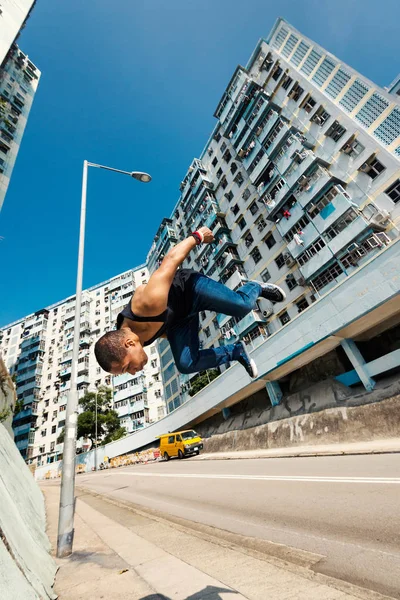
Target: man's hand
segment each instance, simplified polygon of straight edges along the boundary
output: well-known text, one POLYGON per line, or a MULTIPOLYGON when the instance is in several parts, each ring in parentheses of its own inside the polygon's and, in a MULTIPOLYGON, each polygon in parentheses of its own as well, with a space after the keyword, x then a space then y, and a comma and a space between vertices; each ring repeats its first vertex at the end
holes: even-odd
POLYGON ((203 242, 208 244, 213 242, 214 240, 214 236, 212 232, 209 228, 204 226, 204 227, 199 228, 198 231, 202 234, 204 238, 203 242))

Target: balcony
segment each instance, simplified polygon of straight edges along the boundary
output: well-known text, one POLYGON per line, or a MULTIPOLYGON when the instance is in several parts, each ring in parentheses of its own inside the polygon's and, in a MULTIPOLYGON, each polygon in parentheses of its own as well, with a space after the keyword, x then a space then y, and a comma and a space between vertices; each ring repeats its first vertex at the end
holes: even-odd
POLYGON ((59 374, 61 378, 63 378, 70 377, 71 373, 71 366, 68 366, 61 370, 59 374))
POLYGON ((254 139, 245 147, 240 150, 238 154, 239 158, 242 158, 242 163, 246 170, 254 159, 257 153, 262 147, 258 140, 254 139), (243 157, 241 155, 242 151, 245 153, 243 157))
POLYGON ((273 127, 276 123, 279 117, 279 115, 276 111, 272 111, 269 113, 270 117, 267 121, 262 127, 262 129, 258 128, 255 133, 258 133, 258 138, 261 144, 264 140, 269 132, 271 131, 273 127))
POLYGON ((114 403, 124 400, 137 395, 144 392, 144 387, 145 383, 144 380, 139 383, 135 385, 129 385, 125 388, 118 390, 114 392, 114 403))
POLYGON ((238 336, 242 337, 257 324, 263 323, 267 322, 265 320, 259 312, 255 310, 253 310, 235 325, 235 330, 238 336))
POLYGON ((144 411, 145 408, 148 408, 148 402, 145 398, 140 400, 132 401, 133 402, 128 401, 126 405, 115 408, 120 418, 124 416, 132 415, 132 418, 134 414, 140 411, 144 411))
POLYGON ((303 244, 297 244, 295 240, 293 240, 288 244, 287 248, 293 258, 297 258, 305 249, 319 237, 319 233, 313 223, 309 223, 303 230, 302 228, 303 235, 299 236, 303 244))
POLYGON ((232 320, 232 316, 218 313, 217 312, 216 319, 220 328, 224 326, 231 318, 232 320))
POLYGON ((304 210, 300 204, 296 202, 289 210, 291 215, 287 220, 284 216, 275 224, 279 232, 282 237, 291 229, 304 214, 304 210))
POLYGON ((358 207, 347 197, 343 193, 339 191, 332 201, 326 206, 320 212, 312 221, 319 232, 322 233, 352 207, 358 209, 358 207))
POLYGON ((286 173, 284 174, 284 178, 289 188, 295 185, 296 182, 305 171, 313 164, 316 159, 315 154, 310 150, 304 150, 297 155, 297 160, 292 159, 292 167, 286 170, 286 173))
POLYGON ((331 249, 326 245, 323 249, 314 256, 306 263, 300 267, 300 271, 303 276, 306 280, 309 279, 325 266, 327 263, 331 261, 333 257, 333 253, 331 249))
POLYGON ((258 178, 259 178, 266 166, 270 163, 270 158, 265 152, 264 155, 253 170, 249 175, 250 181, 254 184, 258 178))
POLYGON ((356 237, 370 228, 370 224, 363 216, 359 216, 330 242, 329 245, 333 253, 336 254, 347 247, 356 237))
POLYGON ((245 284, 246 280, 247 280, 245 275, 240 272, 238 268, 235 268, 230 276, 226 279, 225 278, 224 284, 231 289, 235 289, 240 286, 245 284))
POLYGON ((303 208, 314 198, 315 198, 332 179, 332 174, 324 168, 319 166, 311 176, 305 176, 304 183, 300 183, 298 188, 294 192, 294 194, 300 204, 303 208))

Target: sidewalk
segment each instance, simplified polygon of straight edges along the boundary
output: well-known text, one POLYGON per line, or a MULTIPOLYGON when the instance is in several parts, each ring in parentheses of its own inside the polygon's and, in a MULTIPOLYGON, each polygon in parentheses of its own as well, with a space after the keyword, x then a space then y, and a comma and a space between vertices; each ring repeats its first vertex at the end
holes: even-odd
MULTIPOLYGON (((220 540, 215 536, 200 534, 161 518, 118 504, 108 502, 99 496, 80 492, 77 497, 74 552, 68 559, 57 559, 59 569, 56 580, 55 590, 60 600, 292 600, 379 600, 383 596, 319 574, 315 574, 312 570, 235 544, 220 540)), ((46 499, 48 522, 48 533, 54 549, 56 541, 59 492, 58 482, 46 482, 41 485, 46 499)), ((309 566, 321 559, 318 555, 309 554, 309 566)))
POLYGON ((400 453, 400 438, 392 438, 394 439, 379 440, 351 443, 339 443, 322 445, 304 446, 295 446, 287 448, 265 449, 261 449, 245 451, 228 451, 209 453, 206 452, 197 457, 192 458, 192 460, 219 460, 242 459, 277 458, 294 457, 351 455, 370 454, 395 453, 400 453))

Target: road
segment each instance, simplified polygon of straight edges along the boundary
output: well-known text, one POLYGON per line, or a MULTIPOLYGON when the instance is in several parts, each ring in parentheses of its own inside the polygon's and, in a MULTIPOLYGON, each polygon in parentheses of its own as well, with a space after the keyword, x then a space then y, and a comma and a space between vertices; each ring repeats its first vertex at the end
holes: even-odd
POLYGON ((322 555, 323 559, 314 566, 315 570, 400 599, 400 454, 246 460, 207 460, 189 459, 141 465, 96 473, 79 477, 77 483, 89 489, 169 514, 235 533, 271 541, 322 555))

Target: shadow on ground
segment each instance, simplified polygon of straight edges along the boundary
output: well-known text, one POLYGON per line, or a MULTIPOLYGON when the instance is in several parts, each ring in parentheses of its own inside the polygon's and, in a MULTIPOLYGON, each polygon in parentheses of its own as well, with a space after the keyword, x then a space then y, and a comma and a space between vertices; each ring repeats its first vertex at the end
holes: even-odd
MULTIPOLYGON (((201 591, 187 597, 185 600, 222 600, 220 593, 226 593, 235 594, 239 593, 231 589, 223 588, 219 588, 212 586, 208 586, 201 591)), ((172 599, 162 594, 151 594, 140 599, 143 600, 172 600, 172 599)))

